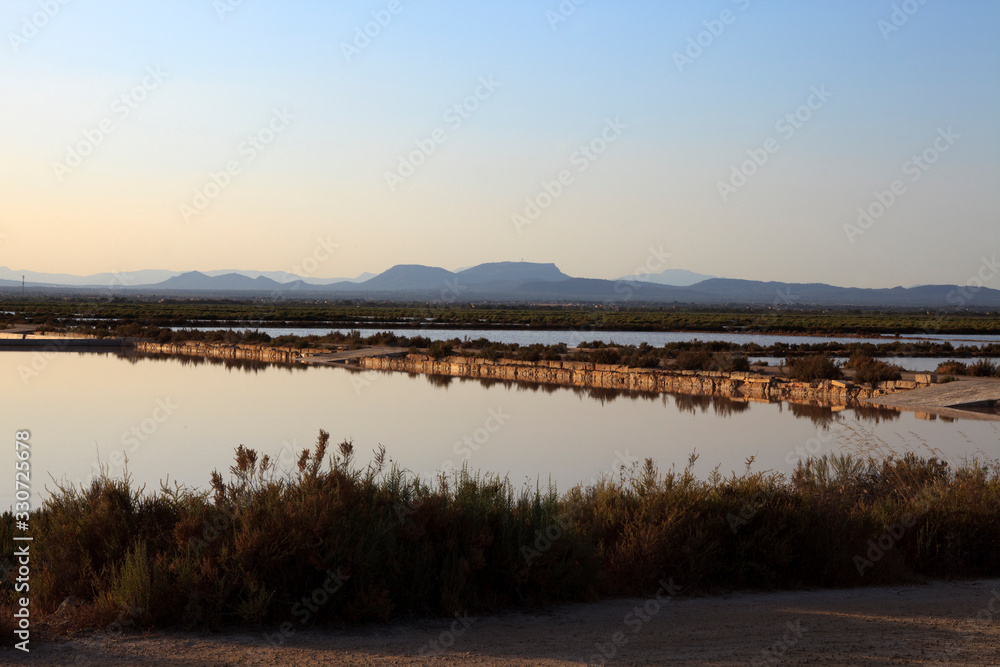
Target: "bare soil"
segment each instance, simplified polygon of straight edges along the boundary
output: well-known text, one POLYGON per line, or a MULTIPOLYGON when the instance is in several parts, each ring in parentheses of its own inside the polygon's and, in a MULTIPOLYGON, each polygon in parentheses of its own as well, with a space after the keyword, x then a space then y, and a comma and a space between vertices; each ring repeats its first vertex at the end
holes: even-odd
POLYGON ((584 664, 725 666, 736 665, 1000 665, 1000 579, 909 586, 770 593, 742 593, 702 598, 670 597, 619 600, 559 606, 541 613, 512 613, 478 618, 425 620, 339 629, 303 629, 290 618, 292 631, 283 635, 279 628, 208 633, 160 632, 144 634, 96 633, 32 644, 29 654, 7 648, 0 653, 0 664, 102 666, 286 665, 300 666, 456 664, 481 665, 575 665, 584 664))

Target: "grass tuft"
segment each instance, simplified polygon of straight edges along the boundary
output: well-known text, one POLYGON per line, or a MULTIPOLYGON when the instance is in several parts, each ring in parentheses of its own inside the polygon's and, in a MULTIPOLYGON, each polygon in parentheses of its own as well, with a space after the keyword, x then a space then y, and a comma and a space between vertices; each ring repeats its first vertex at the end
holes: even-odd
MULTIPOLYGON (((350 440, 333 447, 322 430, 313 449, 302 452, 295 471, 281 473, 269 458, 240 446, 228 478, 214 471, 209 491, 164 486, 154 494, 103 474, 87 488, 60 487, 33 515, 32 577, 33 613, 50 614, 70 594, 86 602, 79 614, 93 623, 128 628, 178 626, 210 628, 231 623, 250 624, 361 622, 419 615, 450 615, 613 596, 649 594, 661 579, 672 578, 690 591, 754 588, 834 587, 916 581, 928 577, 994 577, 1000 575, 1000 462, 971 461, 955 468, 933 456, 882 454, 876 451, 802 459, 791 476, 752 470, 752 457, 742 475, 722 476, 716 468, 705 481, 693 476, 694 454, 683 469, 660 470, 652 460, 560 494, 554 488, 514 489, 508 479, 462 469, 429 484, 387 463, 384 448, 361 468, 350 440)), ((2 608, 13 604, 13 516, 7 511, 0 520, 1 565, 8 565, 2 608)))

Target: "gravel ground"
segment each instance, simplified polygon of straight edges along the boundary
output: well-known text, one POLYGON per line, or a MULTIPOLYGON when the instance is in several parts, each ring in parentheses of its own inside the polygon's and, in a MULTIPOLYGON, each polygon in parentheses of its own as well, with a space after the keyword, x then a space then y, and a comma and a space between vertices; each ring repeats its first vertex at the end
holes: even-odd
POLYGON ((141 634, 90 634, 33 644, 29 654, 7 648, 0 653, 0 664, 99 666, 289 665, 293 666, 457 664, 480 665, 573 665, 584 664, 728 666, 733 665, 1000 665, 1000 579, 957 582, 939 582, 918 586, 767 593, 746 593, 700 598, 672 597, 662 586, 659 598, 615 600, 589 604, 562 605, 538 614, 516 613, 451 620, 429 620, 337 629, 295 629, 284 637, 276 627, 269 632, 240 630, 213 634, 172 632, 141 634))

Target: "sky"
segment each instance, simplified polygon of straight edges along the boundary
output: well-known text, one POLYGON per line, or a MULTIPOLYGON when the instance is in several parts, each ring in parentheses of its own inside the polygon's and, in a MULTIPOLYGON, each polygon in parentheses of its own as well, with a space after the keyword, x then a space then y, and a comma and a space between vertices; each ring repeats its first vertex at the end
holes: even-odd
POLYGON ((724 277, 874 287, 996 280, 1000 202, 1000 3, 984 0, 671 1, 507 0, 501 2, 238 0, 4 0, 0 5, 0 267, 79 274, 147 269, 287 271, 314 278, 352 276, 410 262, 453 269, 497 260, 552 262, 572 276, 614 278, 646 270, 683 269, 724 277))

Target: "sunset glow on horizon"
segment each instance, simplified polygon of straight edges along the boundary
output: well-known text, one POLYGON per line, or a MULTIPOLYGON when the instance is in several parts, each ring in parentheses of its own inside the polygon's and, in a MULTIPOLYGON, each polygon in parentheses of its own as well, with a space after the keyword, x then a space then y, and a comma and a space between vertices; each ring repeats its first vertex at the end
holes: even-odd
POLYGON ((406 263, 455 268, 508 259, 553 263, 571 276, 611 278, 634 273, 656 249, 669 255, 669 266, 723 277, 868 287, 965 282, 997 252, 997 212, 1000 208, 1000 44, 995 37, 1000 5, 986 2, 766 2, 732 0, 692 3, 566 1, 482 3, 381 0, 352 3, 185 0, 73 2, 68 0, 11 0, 0 7, 0 79, 8 99, 1 109, 0 193, 6 206, 0 225, 0 267, 78 275, 139 269, 290 271, 321 244, 336 248, 311 277, 354 276, 406 263))

